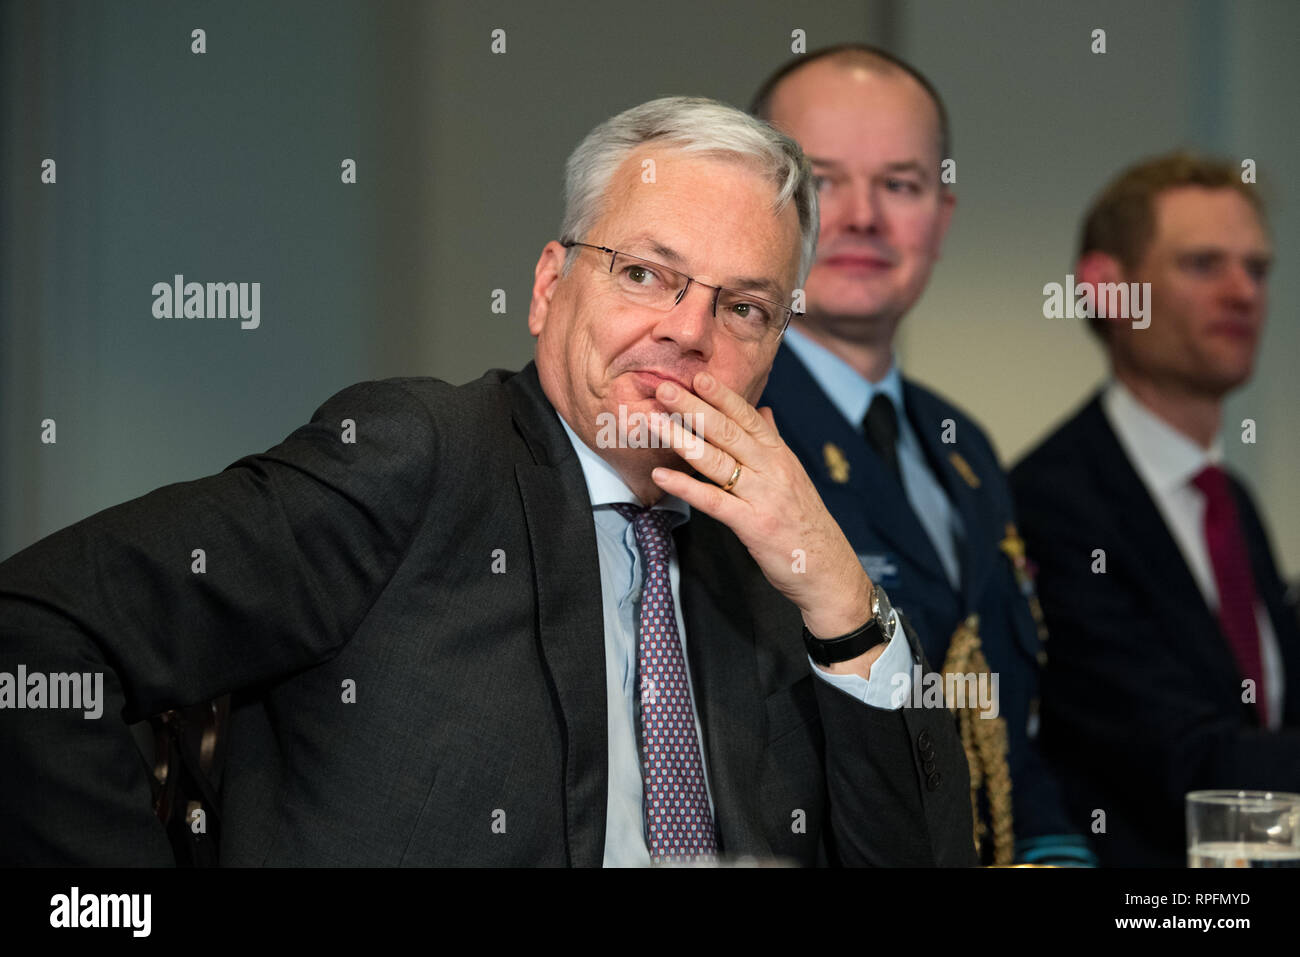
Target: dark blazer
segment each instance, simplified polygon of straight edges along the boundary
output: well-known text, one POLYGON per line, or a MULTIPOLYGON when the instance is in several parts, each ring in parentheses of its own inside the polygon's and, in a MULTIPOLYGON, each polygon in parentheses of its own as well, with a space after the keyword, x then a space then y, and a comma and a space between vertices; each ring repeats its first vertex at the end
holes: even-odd
POLYGON ((965 538, 959 545, 960 592, 952 588, 929 538, 899 484, 855 425, 848 422, 793 352, 783 345, 774 363, 762 401, 770 406, 782 437, 803 462, 823 499, 870 572, 883 559, 892 572, 879 578, 894 605, 906 613, 919 634, 926 657, 936 667, 942 666, 954 629, 971 613, 979 614, 979 634, 990 669, 1000 674, 1000 712, 1008 724, 1008 765, 1013 783, 1013 814, 1017 840, 1081 832, 1087 819, 1068 819, 1059 786, 1038 752, 1035 734, 1041 640, 1025 592, 1017 581, 1011 560, 1000 546, 1014 520, 1010 494, 995 452, 981 429, 955 406, 911 380, 904 380, 904 405, 930 465, 964 524, 965 538), (828 462, 827 443, 846 458, 847 477, 828 462), (943 442, 947 419, 955 426, 955 443, 943 442), (969 481, 954 455, 969 469, 969 481))
POLYGON ((1051 632, 1052 653, 1044 677, 1044 748, 1061 770, 1071 804, 1079 815, 1104 811, 1105 832, 1090 834, 1102 863, 1126 866, 1185 865, 1184 794, 1201 788, 1257 788, 1300 791, 1300 631, 1284 603, 1283 590, 1261 520, 1244 486, 1232 480, 1259 594, 1266 603, 1280 644, 1286 677, 1284 732, 1261 731, 1249 706, 1242 704, 1239 672, 1214 614, 1209 610, 1156 505, 1113 432, 1096 395, 1012 471, 1012 483, 1030 554, 1039 566, 1038 589, 1051 632), (1105 550, 1105 574, 1093 572, 1095 549, 1105 550))
MULTIPOLYGON (((222 862, 245 865, 600 865, 605 841, 607 753, 603 623, 594 523, 581 467, 531 364, 520 374, 496 371, 460 388, 425 378, 363 383, 339 392, 283 444, 200 481, 168 486, 52 535, 0 565, 0 670, 104 671, 108 703, 99 722, 65 711, 0 713, 0 856, 5 862, 167 864, 172 852, 150 809, 146 774, 125 721, 238 690, 223 792, 222 862), (192 572, 192 550, 206 552, 206 573, 192 572), (355 443, 340 440, 345 419, 355 422, 355 443)), ((923 865, 973 864, 966 771, 953 720, 946 711, 883 711, 856 701, 809 673, 797 609, 770 587, 731 531, 697 512, 676 533, 689 654, 722 850, 815 863, 923 865)))

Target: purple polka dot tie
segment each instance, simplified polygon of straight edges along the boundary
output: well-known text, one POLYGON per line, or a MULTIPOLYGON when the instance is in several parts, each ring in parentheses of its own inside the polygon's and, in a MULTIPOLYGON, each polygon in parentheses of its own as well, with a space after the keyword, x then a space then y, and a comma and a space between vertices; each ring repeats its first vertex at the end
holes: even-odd
POLYGON ((614 508, 632 524, 644 566, 640 607, 638 657, 642 711, 642 753, 644 806, 651 860, 676 861, 715 857, 717 846, 704 778, 703 765, 669 577, 669 561, 672 545, 668 513, 628 504, 614 504, 614 508))

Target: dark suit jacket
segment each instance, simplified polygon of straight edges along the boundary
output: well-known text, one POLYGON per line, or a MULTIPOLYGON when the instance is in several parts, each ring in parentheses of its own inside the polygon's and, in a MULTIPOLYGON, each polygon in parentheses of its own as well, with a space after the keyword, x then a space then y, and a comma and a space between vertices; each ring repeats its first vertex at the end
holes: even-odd
POLYGON ((1201 788, 1255 788, 1300 791, 1300 631, 1284 604, 1283 590, 1262 524, 1246 489, 1232 480, 1259 594, 1267 605, 1281 649, 1286 677, 1284 730, 1275 734, 1260 729, 1250 708, 1241 702, 1240 676, 1215 615, 1209 610, 1166 524, 1094 398, 1012 470, 1012 483, 1031 557, 1039 564, 1038 589, 1051 632, 1052 651, 1044 678, 1044 748, 1060 767, 1073 808, 1080 814, 1105 811, 1105 832, 1090 835, 1102 863, 1126 866, 1185 865, 1184 793, 1201 788), (1105 550, 1105 574, 1093 573, 1094 549, 1105 550))
MULTIPOLYGON (((461 388, 425 378, 363 383, 338 393, 284 443, 203 480, 165 487, 52 535, 0 565, 0 670, 104 671, 108 704, 99 722, 65 711, 0 713, 0 856, 11 862, 170 863, 169 845, 150 811, 145 769, 123 722, 239 689, 223 791, 222 861, 230 864, 599 865, 605 840, 607 751, 603 624, 594 523, 579 462, 530 365, 518 375, 497 370, 461 388), (206 573, 192 572, 192 549, 206 551, 206 573), (356 443, 340 441, 344 419, 355 421, 356 443), (354 682, 355 704, 343 701, 346 682, 354 682)), ((952 720, 946 710, 888 712, 862 705, 809 673, 797 609, 770 587, 731 531, 698 512, 676 534, 690 659, 722 849, 727 854, 780 855, 808 864, 972 864, 967 774, 952 720)))
POLYGON ((960 545, 961 589, 954 592, 932 543, 899 484, 856 426, 847 421, 795 354, 785 345, 778 352, 762 402, 770 405, 783 438, 802 460, 824 501, 869 570, 882 556, 895 571, 879 579, 894 605, 906 613, 919 634, 926 658, 938 668, 943 662, 955 627, 971 613, 979 614, 979 633, 990 669, 1000 674, 1000 710, 1007 723, 1015 834, 1019 840, 1081 832, 1086 819, 1068 820, 1059 785, 1040 756, 1035 737, 1041 642, 1027 599, 1015 577, 1012 562, 999 546, 1014 519, 1009 489, 994 450, 979 427, 952 404, 911 380, 904 380, 904 404, 931 467, 965 525, 965 539, 960 545), (827 442, 835 446, 848 462, 847 481, 837 481, 826 455, 827 442), (955 452, 968 466, 979 485, 973 488, 951 459, 955 452), (942 442, 946 419, 955 425, 955 443, 942 442))

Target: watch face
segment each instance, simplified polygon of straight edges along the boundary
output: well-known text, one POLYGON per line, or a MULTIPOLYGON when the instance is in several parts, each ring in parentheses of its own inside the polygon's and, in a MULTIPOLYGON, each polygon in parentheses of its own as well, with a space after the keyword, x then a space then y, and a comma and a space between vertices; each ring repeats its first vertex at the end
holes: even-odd
POLYGON ((892 639, 893 633, 893 611, 892 606, 884 589, 878 585, 874 585, 873 603, 875 607, 875 614, 887 637, 892 639))

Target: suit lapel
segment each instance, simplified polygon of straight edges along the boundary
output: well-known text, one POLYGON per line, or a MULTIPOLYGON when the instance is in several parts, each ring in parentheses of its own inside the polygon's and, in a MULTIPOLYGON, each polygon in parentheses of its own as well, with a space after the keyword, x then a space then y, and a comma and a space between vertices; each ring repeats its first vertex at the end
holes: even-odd
POLYGON ((702 728, 717 827, 727 853, 771 854, 771 848, 754 813, 759 772, 765 740, 766 723, 752 630, 759 596, 737 586, 737 570, 747 567, 746 556, 737 555, 739 547, 713 519, 694 511, 690 519, 675 534, 680 568, 680 597, 696 706, 702 728))
POLYGON ((533 560, 541 650, 563 715, 566 736, 565 801, 566 836, 571 865, 595 867, 603 862, 608 794, 608 741, 603 614, 594 521, 580 464, 554 410, 541 389, 533 363, 507 382, 513 418, 535 461, 516 464, 516 477, 523 506, 533 560))
POLYGON ((1113 503, 1115 512, 1124 516, 1128 541, 1139 544, 1147 567, 1179 604, 1190 604, 1197 612, 1212 618, 1196 583, 1156 504, 1133 466, 1106 418, 1099 397, 1095 397, 1080 414, 1079 424, 1083 439, 1079 447, 1091 450, 1093 474, 1107 500, 1113 503))
POLYGON ((944 568, 925 530, 916 517, 901 486, 854 424, 848 422, 787 345, 779 349, 767 387, 776 395, 783 426, 782 438, 808 466, 808 470, 824 496, 835 481, 828 474, 826 445, 831 444, 847 459, 848 473, 845 485, 860 501, 863 521, 875 534, 936 581, 948 583, 944 568))
POLYGON ((1104 500, 1112 504, 1116 514, 1123 516, 1122 523, 1126 541, 1139 555, 1152 592, 1170 613, 1188 623, 1187 637, 1199 636, 1200 641, 1186 643, 1189 654, 1198 647, 1207 658, 1213 673, 1235 675, 1238 668, 1217 619, 1208 606, 1157 506, 1110 426, 1098 397, 1094 398, 1079 415, 1080 448, 1089 450, 1091 461, 1085 461, 1085 467, 1091 468, 1104 500))

